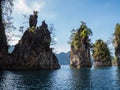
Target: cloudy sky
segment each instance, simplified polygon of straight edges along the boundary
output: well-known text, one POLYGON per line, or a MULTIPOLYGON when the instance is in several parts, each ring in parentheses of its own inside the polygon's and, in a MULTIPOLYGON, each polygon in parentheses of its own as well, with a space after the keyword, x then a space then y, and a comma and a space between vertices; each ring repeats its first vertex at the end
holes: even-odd
MULTIPOLYGON (((67 42, 68 42, 69 38, 71 33, 70 32, 73 28, 75 29, 79 28, 81 24, 80 21, 82 21, 86 22, 88 27, 92 29, 93 33, 93 35, 91 38, 93 43, 95 40, 100 38, 105 40, 106 41, 110 39, 114 31, 114 30, 116 23, 120 22, 120 9, 119 11, 120 5, 120 0, 14 0, 13 14, 12 14, 14 18, 14 25, 17 27, 24 26, 26 30, 27 27, 28 29, 28 23, 24 23, 29 21, 29 20, 22 15, 25 15, 29 17, 30 14, 32 14, 33 10, 38 10, 39 13, 38 24, 36 25, 40 26, 42 21, 45 20, 48 25, 53 24, 54 24, 57 44, 56 43, 55 50, 57 52, 62 52, 60 51, 66 52, 70 50, 70 47, 67 42)), ((14 33, 20 34, 16 30, 14 33)), ((11 42, 14 44, 15 44, 15 42, 11 42)))

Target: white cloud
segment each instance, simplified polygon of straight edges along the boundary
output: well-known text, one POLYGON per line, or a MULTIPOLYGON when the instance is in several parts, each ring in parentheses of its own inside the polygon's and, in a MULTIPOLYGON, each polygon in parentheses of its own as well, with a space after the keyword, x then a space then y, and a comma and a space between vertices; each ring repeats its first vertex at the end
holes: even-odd
POLYGON ((36 2, 33 2, 32 6, 27 4, 27 1, 29 2, 29 0, 17 0, 14 2, 14 7, 15 13, 29 14, 32 12, 34 11, 32 10, 35 10, 40 11, 44 6, 45 2, 38 2, 40 3, 36 2))
MULTIPOLYGON (((14 4, 12 16, 14 17, 14 22, 15 24, 14 25, 17 29, 18 30, 20 26, 24 25, 23 26, 26 28, 24 29, 28 28, 28 23, 23 24, 25 23, 23 22, 28 22, 29 15, 33 13, 33 10, 35 10, 41 13, 38 13, 39 15, 38 19, 41 18, 39 19, 43 19, 44 21, 44 19, 48 20, 48 21, 52 19, 52 21, 55 17, 56 19, 56 14, 49 12, 45 12, 47 11, 43 10, 45 6, 46 1, 36 0, 14 0, 14 4), (28 18, 23 18, 23 15, 26 15, 27 17, 28 18)), ((16 44, 20 38, 17 38, 16 40, 16 36, 13 36, 13 38, 14 40, 9 43, 14 44, 16 44)), ((39 20, 38 21, 38 25, 39 24, 39 20)), ((56 41, 57 41, 56 37, 55 40, 56 41)), ((41 24, 41 21, 40 22, 41 24)))
POLYGON ((39 16, 43 19, 50 20, 52 19, 52 20, 56 19, 57 16, 56 13, 51 12, 47 12, 44 10, 43 10, 45 6, 46 1, 34 0, 29 1, 31 0, 15 0, 14 3, 13 16, 18 17, 16 18, 21 18, 17 16, 24 15, 26 15, 27 16, 33 13, 34 10, 38 11, 39 13, 38 12, 39 16))
POLYGON ((40 11, 44 6, 45 4, 45 2, 42 2, 38 3, 36 1, 33 5, 32 10, 40 11))
POLYGON ((14 8, 16 12, 17 11, 19 13, 24 12, 25 13, 29 13, 31 10, 26 4, 24 0, 16 0, 14 4, 14 8))

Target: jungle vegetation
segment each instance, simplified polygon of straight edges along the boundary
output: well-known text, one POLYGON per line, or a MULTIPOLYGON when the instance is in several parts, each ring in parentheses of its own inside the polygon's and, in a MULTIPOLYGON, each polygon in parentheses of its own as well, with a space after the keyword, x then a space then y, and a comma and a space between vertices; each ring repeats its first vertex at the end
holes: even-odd
POLYGON ((103 40, 100 39, 96 41, 93 45, 93 51, 92 55, 94 59, 94 61, 107 62, 111 60, 111 54, 109 49, 107 45, 103 40))

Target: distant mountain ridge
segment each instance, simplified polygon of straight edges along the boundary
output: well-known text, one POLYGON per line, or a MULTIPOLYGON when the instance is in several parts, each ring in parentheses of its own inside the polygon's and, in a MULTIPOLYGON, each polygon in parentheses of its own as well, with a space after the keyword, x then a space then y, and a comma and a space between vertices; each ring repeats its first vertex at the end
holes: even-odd
POLYGON ((58 54, 55 54, 58 59, 59 63, 62 65, 69 65, 70 63, 70 57, 69 59, 70 55, 70 52, 64 53, 66 52, 62 52, 58 54))

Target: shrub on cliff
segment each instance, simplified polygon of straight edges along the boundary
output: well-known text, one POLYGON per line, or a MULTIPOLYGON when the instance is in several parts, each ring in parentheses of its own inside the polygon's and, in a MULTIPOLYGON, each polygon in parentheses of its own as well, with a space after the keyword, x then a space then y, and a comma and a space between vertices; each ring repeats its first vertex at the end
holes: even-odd
POLYGON ((73 28, 72 33, 70 38, 71 42, 70 43, 71 47, 70 56, 70 67, 75 68, 81 68, 85 67, 90 68, 92 66, 91 62, 90 53, 91 41, 89 36, 93 34, 92 33, 91 29, 88 28, 84 22, 83 21, 79 29, 74 30, 73 28))
POLYGON ((115 27, 115 31, 113 35, 114 36, 113 39, 113 44, 115 48, 115 55, 117 60, 115 61, 117 61, 117 65, 120 66, 120 24, 118 22, 115 27))
POLYGON ((120 44, 120 24, 118 23, 117 23, 115 28, 114 37, 114 44, 120 44))
POLYGON ((91 29, 86 26, 86 23, 82 22, 81 26, 80 27, 80 28, 75 30, 74 28, 71 33, 72 33, 70 39, 71 48, 72 47, 76 48, 74 49, 79 49, 81 45, 82 46, 86 48, 88 48, 90 45, 90 41, 91 41, 89 37, 90 35, 91 37, 92 33, 91 29))
POLYGON ((100 40, 97 40, 93 46, 93 51, 92 55, 94 59, 94 61, 102 62, 106 62, 111 61, 111 57, 109 49, 107 45, 103 40, 99 39, 100 40))

